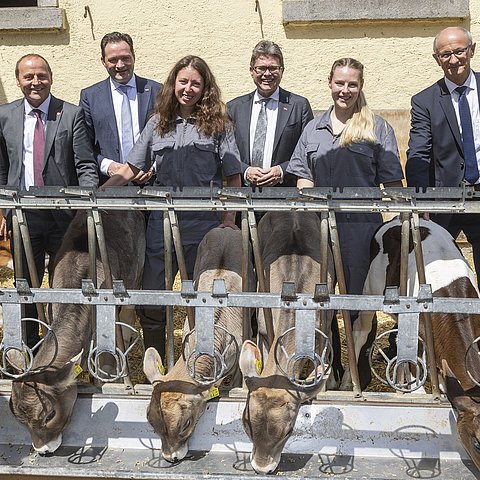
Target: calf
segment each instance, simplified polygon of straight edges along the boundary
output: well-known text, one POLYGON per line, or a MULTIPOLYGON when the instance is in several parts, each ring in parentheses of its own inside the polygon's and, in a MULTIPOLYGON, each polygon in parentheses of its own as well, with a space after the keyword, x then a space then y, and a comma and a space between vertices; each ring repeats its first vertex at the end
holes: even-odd
MULTIPOLYGON (((244 427, 253 444, 251 459, 252 466, 258 473, 271 473, 278 467, 283 447, 291 434, 296 420, 300 405, 314 397, 323 386, 323 382, 319 385, 300 389, 289 380, 278 366, 274 358, 273 352, 279 336, 295 325, 295 315, 292 309, 274 309, 272 313, 275 338, 263 370, 259 373, 262 357, 262 351, 250 341, 244 342, 240 356, 240 368, 245 377, 248 390, 247 400, 243 416, 244 427)), ((315 213, 284 212, 269 212, 259 222, 259 240, 264 265, 267 287, 271 293, 281 293, 283 282, 295 282, 296 292, 314 294, 315 284, 320 283, 320 220, 315 213)), ((285 337, 285 350, 289 356, 295 352, 294 337, 291 335, 285 337)), ((328 264, 328 291, 333 292, 333 263, 329 253, 328 264)), ((265 336, 263 316, 259 315, 259 336, 265 336)), ((326 331, 329 332, 332 314, 328 311, 326 331)), ((283 351, 279 356, 279 362, 287 362, 283 351)), ((319 328, 319 312, 317 312, 317 328, 319 328)))
MULTIPOLYGON (((92 317, 92 306, 83 304, 53 304, 51 327, 58 341, 58 351, 56 355, 53 341, 46 339, 39 349, 33 360, 32 371, 49 365, 39 372, 28 374, 20 379, 13 381, 10 407, 16 419, 27 427, 31 435, 33 447, 40 453, 52 453, 61 445, 62 433, 70 419, 77 396, 77 389, 74 371, 75 365, 85 362, 95 330, 95 326, 92 317)), ((108 211, 102 215, 111 272, 114 279, 123 279, 126 288, 135 289, 140 287, 145 248, 144 230, 144 218, 142 213, 137 211, 108 211)), ((81 279, 90 278, 86 220, 86 212, 78 212, 67 231, 55 260, 54 272, 51 284, 53 288, 81 288, 81 279)), ((105 288, 103 266, 101 261, 97 258, 97 285, 101 288, 105 288)), ((129 308, 130 314, 134 313, 133 308, 129 308)))
MULTIPOLYGON (((468 374, 465 359, 468 348, 480 334, 480 315, 472 313, 468 314, 438 313, 432 315, 432 323, 436 364, 441 373, 445 376, 443 387, 458 415, 457 420, 458 433, 465 448, 477 466, 480 467, 480 391, 468 374)), ((439 297, 468 298, 478 298, 479 294, 475 276, 468 263, 464 258, 454 240, 446 230, 432 221, 420 220, 420 232, 425 268, 426 281, 432 286, 433 295, 439 297)), ((396 218, 380 227, 372 241, 372 258, 363 293, 367 295, 383 295, 386 286, 399 286, 401 231, 400 220, 396 218)), ((375 333, 374 312, 362 312, 354 326, 355 347, 357 358, 361 349, 368 347, 367 338, 374 339, 375 333)), ((418 295, 418 278, 412 241, 409 243, 407 295, 418 295)), ((480 360, 477 354, 469 355, 468 369, 473 377, 480 382, 480 360)), ((420 314, 420 337, 425 339, 423 319, 420 314)))
MULTIPOLYGON (((144 365, 144 372, 153 386, 152 396, 147 412, 147 418, 162 441, 162 455, 167 461, 174 462, 182 460, 188 452, 188 442, 200 417, 204 412, 212 385, 201 384, 191 378, 182 355, 177 361, 171 371, 164 375, 160 356, 154 348, 149 348, 145 354, 144 365)), ((195 288, 199 291, 212 291, 213 279, 223 279, 228 292, 242 292, 242 239, 240 231, 227 228, 216 228, 207 233, 199 246, 194 272, 195 288)), ((238 346, 242 343, 243 308, 215 308, 215 324, 225 328, 235 339, 238 346)), ((240 381, 236 355, 238 351, 229 349, 225 360, 227 365, 235 364, 231 386, 236 386, 240 381)), ((213 363, 207 358, 202 357, 196 365, 198 372, 205 377, 212 377, 213 363)), ((230 339, 222 329, 215 329, 214 345, 222 352, 230 339)), ((223 377, 214 384, 217 388, 223 383, 223 377)), ((184 336, 188 333, 188 323, 185 321, 184 336)), ((253 277, 251 270, 249 277, 253 277)))

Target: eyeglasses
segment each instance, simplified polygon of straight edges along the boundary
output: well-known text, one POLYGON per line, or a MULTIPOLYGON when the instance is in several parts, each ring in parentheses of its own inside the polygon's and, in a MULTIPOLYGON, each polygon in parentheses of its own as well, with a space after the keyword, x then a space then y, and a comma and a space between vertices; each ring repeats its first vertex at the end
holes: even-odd
POLYGON ((272 74, 276 74, 284 68, 282 67, 277 65, 273 65, 267 66, 262 65, 260 66, 256 66, 252 67, 256 74, 264 74, 268 69, 272 74))
POLYGON ((436 54, 437 57, 442 60, 449 60, 453 54, 456 58, 460 58, 465 56, 467 51, 471 46, 472 45, 468 45, 467 47, 457 49, 453 51, 445 52, 441 52, 436 54))

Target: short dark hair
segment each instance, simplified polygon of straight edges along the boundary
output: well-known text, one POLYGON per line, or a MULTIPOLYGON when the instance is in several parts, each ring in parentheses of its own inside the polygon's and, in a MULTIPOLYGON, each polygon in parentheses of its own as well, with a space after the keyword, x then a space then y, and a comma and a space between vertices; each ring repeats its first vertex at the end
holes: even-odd
POLYGON ((33 53, 29 53, 29 54, 24 55, 16 62, 15 69, 15 76, 18 80, 19 74, 19 66, 21 62, 25 59, 30 58, 38 58, 44 61, 47 67, 47 69, 50 75, 50 77, 54 77, 50 66, 47 60, 42 56, 38 54, 33 53))
POLYGON ((250 62, 250 66, 253 67, 258 57, 263 56, 274 56, 278 58, 280 65, 280 67, 284 68, 284 63, 282 51, 278 45, 272 41, 266 40, 261 40, 253 49, 251 58, 250 62))
POLYGON ((133 42, 131 36, 125 33, 116 32, 106 33, 102 39, 100 44, 101 48, 102 58, 106 57, 105 56, 105 49, 107 44, 112 43, 117 43, 122 41, 126 42, 129 46, 132 54, 135 59, 135 56, 133 42))

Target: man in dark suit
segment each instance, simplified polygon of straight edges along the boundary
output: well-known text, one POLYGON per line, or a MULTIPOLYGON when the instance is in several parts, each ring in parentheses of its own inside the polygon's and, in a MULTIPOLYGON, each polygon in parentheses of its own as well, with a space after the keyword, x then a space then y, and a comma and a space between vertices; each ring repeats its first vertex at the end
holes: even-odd
MULTIPOLYGON (((134 75, 135 56, 132 38, 127 34, 112 32, 104 36, 101 41, 101 60, 109 75, 108 78, 81 91, 80 98, 80 106, 84 109, 88 128, 94 145, 95 154, 102 176, 102 182, 114 174, 125 161, 130 149, 136 141, 153 111, 157 94, 162 85, 154 81, 134 75)), ((149 179, 145 176, 136 180, 140 183, 149 179)))
MULTIPOLYGON (((408 186, 437 186, 456 187, 463 184, 479 186, 480 136, 480 75, 471 70, 470 62, 475 52, 475 44, 469 31, 460 27, 450 27, 441 31, 435 38, 433 57, 444 72, 444 77, 412 98, 410 139, 407 153, 406 176, 408 186)), ((454 238, 462 229, 473 248, 474 263, 478 278, 480 271, 480 214, 437 214, 430 217, 446 228, 454 238)))
POLYGON ((227 105, 229 114, 235 125, 235 138, 242 158, 244 179, 252 185, 269 186, 280 184, 284 186, 295 186, 295 178, 286 172, 286 168, 299 138, 306 124, 314 118, 308 99, 282 89, 280 85, 284 69, 283 55, 279 46, 272 41, 262 40, 253 49, 250 64, 250 73, 256 86, 255 91, 231 100, 227 105))
MULTIPOLYGON (((80 186, 96 188, 98 184, 98 172, 90 139, 87 132, 83 110, 51 95, 52 71, 47 61, 38 54, 28 54, 18 60, 15 71, 17 84, 23 93, 24 98, 0 106, 0 185, 15 186, 28 189, 32 186, 80 186)), ((74 212, 65 210, 26 210, 25 215, 29 229, 37 273, 41 284, 45 265, 45 252, 53 258, 59 247, 62 239, 74 212)), ((27 343, 31 348, 38 340, 38 324, 27 322, 27 343)), ((7 219, 2 220, 0 235, 6 238, 11 228, 11 216, 7 214, 7 219)), ((37 317, 35 305, 26 305, 25 317, 37 317)), ((22 255, 24 275, 30 280, 24 255, 22 255)))

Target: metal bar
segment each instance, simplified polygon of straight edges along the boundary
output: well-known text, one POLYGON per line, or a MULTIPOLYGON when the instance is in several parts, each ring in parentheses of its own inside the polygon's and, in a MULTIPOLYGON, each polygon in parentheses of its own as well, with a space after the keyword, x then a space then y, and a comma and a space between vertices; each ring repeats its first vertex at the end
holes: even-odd
POLYGON ((206 354, 214 357, 214 308, 210 307, 197 307, 196 312, 196 323, 195 327, 196 335, 195 350, 200 354, 206 354))
MULTIPOLYGON (((172 247, 172 233, 170 221, 168 213, 164 211, 164 222, 163 226, 164 240, 164 247, 165 289, 172 290, 174 281, 172 247)), ((173 305, 166 305, 166 332, 167 336, 166 341, 166 356, 168 369, 171 370, 175 362, 174 353, 174 314, 173 305)))
POLYGON ((116 313, 116 306, 112 305, 97 305, 96 309, 97 315, 96 347, 100 353, 107 352, 113 355, 116 353, 116 344, 115 339, 116 327, 115 323, 116 313))
MULTIPOLYGON (((250 283, 250 279, 249 277, 251 273, 249 267, 251 259, 250 256, 250 245, 247 213, 242 211, 241 216, 242 246, 242 292, 246 292, 249 291, 250 283)), ((243 321, 242 340, 244 341, 250 338, 250 333, 251 329, 250 324, 250 308, 244 308, 242 312, 243 321)))
POLYGON ((316 348, 315 339, 316 317, 316 312, 312 310, 311 311, 303 310, 297 310, 295 313, 295 356, 298 358, 307 358, 314 361, 316 348))
MULTIPOLYGON (((360 381, 358 371, 358 364, 357 366, 355 351, 350 313, 348 310, 342 310, 342 314, 346 339, 349 364, 353 388, 353 393, 355 397, 360 397, 361 395, 360 381)), ((346 294, 346 284, 344 275, 343 264, 341 256, 340 246, 336 221, 335 212, 331 211, 329 213, 329 223, 331 240, 337 280, 339 292, 342 294, 346 294)))
MULTIPOLYGON (((170 220, 173 242, 176 254, 178 268, 180 273, 180 277, 182 281, 188 280, 188 275, 184 256, 183 251, 183 247, 181 242, 180 231, 178 224, 176 213, 173 209, 168 209, 168 215, 170 220)), ((195 318, 194 309, 188 306, 187 309, 187 314, 189 326, 189 330, 192 331, 195 326, 195 318)))
POLYGON ((7 304, 3 305, 3 338, 2 342, 5 350, 12 348, 22 351, 22 330, 21 315, 21 303, 15 304, 7 304))
MULTIPOLYGON (((15 214, 17 217, 23 248, 24 250, 32 288, 39 288, 40 286, 39 278, 35 263, 28 227, 24 217, 23 212, 20 208, 15 208, 15 214)), ((47 323, 45 314, 44 305, 40 303, 36 303, 36 308, 39 320, 47 323)), ((46 331, 42 324, 41 329, 43 335, 46 335, 46 331)))
MULTIPOLYGON (((250 210, 247 213, 248 220, 251 238, 256 271, 258 284, 258 288, 259 292, 268 292, 265 279, 265 273, 262 256, 261 254, 256 221, 254 212, 250 210)), ((274 334, 272 313, 270 309, 264 307, 263 310, 269 347, 273 345, 275 333, 274 334)))
MULTIPOLYGON (((439 381, 437 368, 433 334, 432 322, 430 313, 424 312, 423 317, 425 328, 425 336, 428 358, 428 365, 432 387, 432 393, 435 398, 440 398, 439 381)), ((419 219, 419 216, 417 212, 413 212, 412 219, 412 232, 416 262, 419 284, 427 284, 426 279, 423 252, 421 242, 419 219)))
MULTIPOLYGON (((329 246, 328 239, 329 235, 328 216, 326 212, 321 212, 320 233, 320 283, 328 286, 328 274, 329 252, 329 246)), ((329 333, 326 329, 326 318, 327 314, 324 310, 320 310, 320 330, 327 334, 329 333)))

